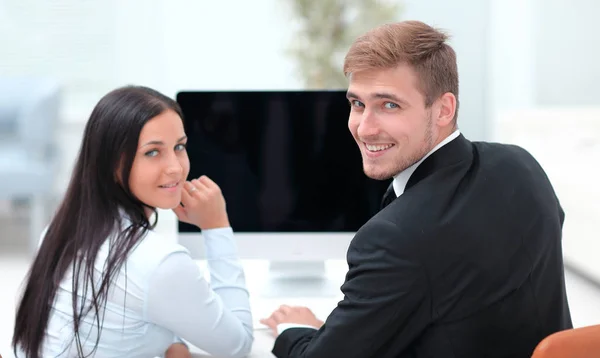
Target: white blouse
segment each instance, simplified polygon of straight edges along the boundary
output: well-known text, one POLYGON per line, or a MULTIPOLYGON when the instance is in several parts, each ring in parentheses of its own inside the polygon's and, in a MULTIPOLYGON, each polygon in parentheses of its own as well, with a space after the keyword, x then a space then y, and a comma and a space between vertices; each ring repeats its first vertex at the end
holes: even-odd
MULTIPOLYGON (((253 341, 252 317, 243 269, 237 255, 232 228, 203 230, 211 284, 204 279, 204 274, 185 248, 162 238, 150 230, 137 247, 132 251, 111 287, 106 304, 100 308, 102 330, 98 339, 97 323, 91 312, 84 318, 80 327, 80 333, 84 354, 89 354, 99 339, 94 357, 134 357, 144 358, 161 356, 173 342, 183 339, 211 354, 221 357, 244 357, 250 353, 253 341)), ((50 318, 46 338, 43 345, 43 357, 77 357, 77 347, 73 340, 72 315, 72 272, 68 271, 60 285, 50 318)), ((101 249, 95 264, 96 280, 100 280, 102 270, 108 254, 108 239, 101 249)), ((80 288, 79 296, 91 297, 91 293, 80 288)))

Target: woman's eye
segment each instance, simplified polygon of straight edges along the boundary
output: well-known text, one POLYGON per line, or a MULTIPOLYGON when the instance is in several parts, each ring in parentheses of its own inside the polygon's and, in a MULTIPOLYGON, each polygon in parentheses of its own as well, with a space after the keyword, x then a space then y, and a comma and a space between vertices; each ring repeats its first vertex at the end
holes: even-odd
POLYGON ((176 144, 175 150, 178 151, 182 151, 186 149, 186 144, 178 144, 177 146, 176 144))
POLYGON ((158 155, 158 150, 152 150, 147 152, 146 151, 145 156, 152 157, 156 157, 154 156, 158 155))
POLYGON ((388 109, 393 109, 398 108, 400 107, 396 104, 391 102, 387 102, 383 105, 388 109))

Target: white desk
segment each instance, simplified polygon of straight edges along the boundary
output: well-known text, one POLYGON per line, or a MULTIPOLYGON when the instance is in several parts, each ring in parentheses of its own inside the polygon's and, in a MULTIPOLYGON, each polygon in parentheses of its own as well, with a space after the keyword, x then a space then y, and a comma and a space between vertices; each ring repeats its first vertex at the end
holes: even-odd
MULTIPOLYGON (((319 319, 325 320, 338 303, 343 297, 341 290, 337 296, 327 297, 283 297, 269 298, 261 297, 257 291, 260 289, 261 279, 265 277, 265 273, 263 265, 251 262, 244 262, 244 266, 249 292, 250 290, 250 303, 254 321, 255 333, 254 332, 255 339, 252 351, 248 358, 269 358, 274 357, 271 352, 275 339, 270 330, 267 330, 265 326, 259 323, 259 319, 266 318, 281 305, 285 304, 293 306, 305 306, 311 309, 319 319)), ((347 265, 344 261, 332 266, 334 266, 329 273, 335 279, 341 283, 343 283, 347 265)), ((216 357, 209 355, 198 348, 190 345, 190 349, 193 357, 198 358, 216 357)), ((200 266, 205 270, 205 263, 199 262, 200 266)))
MULTIPOLYGON (((341 298, 340 297, 318 298, 305 298, 297 298, 267 299, 255 298, 251 299, 251 307, 253 314, 255 331, 254 332, 255 339, 252 351, 248 358, 252 358, 275 357, 271 353, 275 339, 270 330, 258 322, 262 317, 263 319, 282 304, 295 305, 300 305, 308 307, 312 310, 319 319, 324 320, 337 305, 341 298)), ((194 358, 200 358, 215 357, 207 354, 198 348, 190 345, 190 349, 194 358)))
MULTIPOLYGON (((318 298, 312 297, 300 297, 288 298, 266 299, 259 297, 251 297, 251 307, 254 320, 255 334, 254 332, 255 339, 252 352, 247 358, 253 358, 274 357, 271 353, 275 338, 270 331, 263 325, 257 322, 262 318, 265 318, 274 310, 283 304, 305 306, 311 309, 319 319, 325 320, 341 299, 341 292, 339 297, 318 298)), ((214 357, 207 354, 198 348, 189 345, 193 357, 197 358, 214 357)))
MULTIPOLYGON (((251 354, 246 358, 269 358, 274 356, 271 352, 274 342, 275 338, 269 331, 260 329, 255 331, 255 338, 253 348, 251 354)), ((201 350, 195 347, 190 346, 190 349, 192 353, 192 357, 197 358, 214 358, 216 357, 207 354, 201 350)))

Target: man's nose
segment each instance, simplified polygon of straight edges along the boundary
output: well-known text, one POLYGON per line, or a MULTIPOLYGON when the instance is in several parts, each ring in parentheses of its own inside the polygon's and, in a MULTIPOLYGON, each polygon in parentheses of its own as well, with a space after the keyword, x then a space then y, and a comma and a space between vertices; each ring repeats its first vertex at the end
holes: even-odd
POLYGON ((377 136, 379 133, 379 129, 378 124, 373 114, 365 111, 360 119, 360 121, 357 129, 357 133, 359 137, 363 138, 367 138, 377 136))

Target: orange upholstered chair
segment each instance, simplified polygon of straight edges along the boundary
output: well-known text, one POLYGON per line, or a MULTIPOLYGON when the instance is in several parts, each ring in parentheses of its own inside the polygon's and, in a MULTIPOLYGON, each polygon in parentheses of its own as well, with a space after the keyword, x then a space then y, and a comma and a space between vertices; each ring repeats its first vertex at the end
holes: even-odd
POLYGON ((600 325, 594 325, 561 331, 553 334, 547 337, 539 343, 534 352, 532 358, 595 358, 600 357, 600 325))

